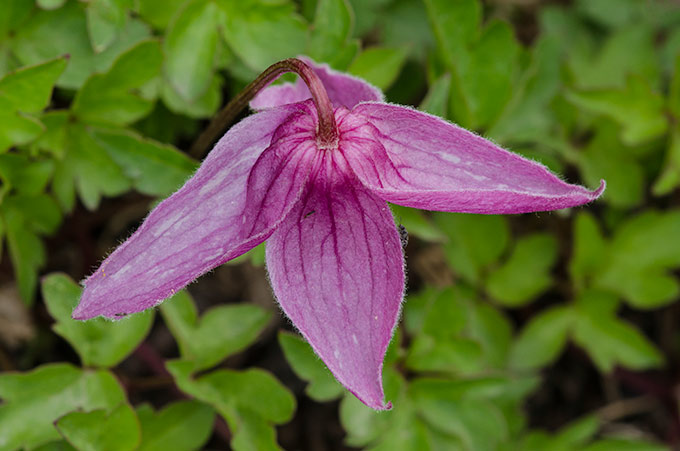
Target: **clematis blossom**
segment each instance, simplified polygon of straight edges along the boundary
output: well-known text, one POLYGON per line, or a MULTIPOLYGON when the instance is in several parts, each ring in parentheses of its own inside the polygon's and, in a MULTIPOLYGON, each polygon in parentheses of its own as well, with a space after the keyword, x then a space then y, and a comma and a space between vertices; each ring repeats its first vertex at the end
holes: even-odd
POLYGON ((244 253, 266 240, 266 263, 273 291, 284 312, 335 376, 349 390, 373 409, 387 409, 381 379, 383 358, 397 322, 404 293, 404 263, 401 241, 387 202, 428 210, 488 214, 511 214, 567 208, 590 202, 602 194, 604 183, 595 191, 566 183, 539 164, 516 155, 479 136, 442 119, 410 108, 386 103, 380 91, 364 81, 305 60, 292 59, 285 63, 302 77, 295 83, 262 88, 274 77, 270 75, 254 84, 259 92, 250 105, 258 111, 236 124, 221 138, 192 178, 151 212, 137 231, 102 263, 99 269, 84 282, 84 292, 72 317, 83 320, 99 316, 115 318, 154 307, 205 272, 244 253))

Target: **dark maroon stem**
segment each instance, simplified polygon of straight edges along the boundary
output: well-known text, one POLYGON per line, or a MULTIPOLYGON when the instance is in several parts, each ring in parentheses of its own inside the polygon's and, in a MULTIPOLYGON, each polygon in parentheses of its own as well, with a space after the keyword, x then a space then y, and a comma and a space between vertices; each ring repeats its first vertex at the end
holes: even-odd
POLYGON ((332 148, 338 141, 338 132, 333 110, 333 106, 321 81, 313 70, 302 61, 296 58, 290 58, 274 64, 268 68, 229 102, 213 119, 208 126, 191 147, 189 154, 196 158, 200 158, 225 130, 227 127, 259 92, 280 75, 287 72, 293 72, 299 75, 309 88, 318 114, 317 142, 321 148, 332 148))

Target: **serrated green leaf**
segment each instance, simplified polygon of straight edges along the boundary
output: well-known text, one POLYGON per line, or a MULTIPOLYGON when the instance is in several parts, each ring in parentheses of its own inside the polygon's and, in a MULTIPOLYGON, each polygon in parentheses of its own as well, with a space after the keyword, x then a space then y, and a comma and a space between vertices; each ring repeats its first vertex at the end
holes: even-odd
POLYGON ((66 2, 66 0, 37 0, 37 5, 41 8, 46 10, 50 10, 57 9, 63 6, 66 2))
POLYGON ((495 299, 504 305, 514 307, 525 305, 551 286, 552 282, 550 271, 557 258, 557 242, 552 235, 544 233, 537 233, 519 239, 507 261, 501 266, 490 273, 485 284, 487 292, 495 299))
POLYGON ((627 77, 635 75, 646 80, 654 87, 658 85, 659 71, 659 66, 655 56, 654 31, 649 25, 643 22, 639 22, 610 34, 599 49, 591 48, 586 51, 582 48, 581 55, 573 55, 569 60, 576 87, 586 89, 625 88, 627 77))
POLYGON ((222 99, 221 88, 222 90, 222 78, 216 74, 212 78, 206 91, 194 100, 187 100, 180 95, 169 83, 163 83, 161 87, 161 95, 164 102, 168 109, 177 114, 181 114, 193 118, 203 118, 211 116, 217 111, 221 103, 222 99))
POLYGON ((554 438, 550 449, 555 451, 573 449, 581 449, 597 433, 600 426, 600 420, 595 416, 587 416, 573 422, 562 428, 554 438))
POLYGON ((93 210, 98 206, 102 195, 113 196, 119 195, 131 188, 131 182, 125 175, 122 169, 118 166, 105 149, 93 136, 93 130, 86 127, 81 124, 65 124, 64 131, 64 139, 65 155, 56 162, 53 184, 56 194, 62 205, 68 212, 73 206, 74 190, 78 192, 80 198, 88 209, 93 210))
POLYGON ((475 373, 481 370, 483 353, 479 344, 475 341, 464 338, 437 338, 426 335, 415 336, 409 348, 405 363, 409 369, 422 372, 445 372, 457 374, 466 374, 475 373))
POLYGON ((397 78, 405 62, 407 54, 405 50, 400 48, 372 47, 362 51, 351 64, 348 70, 351 73, 365 80, 383 90, 385 90, 391 86, 397 78))
POLYGON ((0 446, 6 449, 31 448, 61 438, 53 424, 58 418, 73 410, 111 409, 125 400, 124 392, 112 374, 103 370, 82 370, 67 364, 52 364, 40 367, 28 373, 0 373, 0 399, 4 400, 0 408, 0 446))
POLYGON ((663 356, 649 340, 632 325, 613 316, 598 314, 579 308, 576 312, 573 333, 573 341, 586 350, 597 367, 604 372, 610 372, 616 364, 638 370, 647 369, 660 366, 663 362, 663 356))
POLYGON ((440 77, 433 83, 430 86, 427 95, 420 104, 419 109, 428 113, 445 118, 447 117, 448 113, 449 94, 451 82, 451 75, 447 73, 440 77))
POLYGON ((105 410, 95 410, 88 412, 72 412, 60 418, 56 423, 56 427, 65 439, 80 451, 131 451, 137 448, 140 441, 140 425, 133 409, 126 403, 121 403, 119 406, 109 412, 105 410))
POLYGON ((141 136, 126 130, 116 130, 94 129, 92 137, 105 149, 116 164, 123 169, 127 178, 131 180, 135 189, 142 193, 155 196, 167 196, 176 191, 194 172, 199 165, 185 154, 173 147, 145 139, 141 136))
POLYGON ((164 74, 169 83, 176 92, 187 101, 195 100, 206 92, 210 86, 213 75, 214 60, 218 36, 217 31, 218 9, 216 3, 210 0, 193 0, 186 3, 177 14, 167 30, 164 42, 165 59, 164 64, 164 74))
POLYGON ((579 212, 574 222, 573 241, 573 248, 572 257, 569 264, 569 271, 574 285, 577 290, 582 290, 588 283, 592 277, 606 261, 606 243, 596 219, 590 214, 586 212, 579 212))
POLYGON ((335 399, 343 392, 343 387, 338 383, 322 361, 314 353, 311 347, 301 338, 290 333, 280 332, 278 336, 279 343, 288 362, 299 377, 310 383, 304 391, 313 399, 319 401, 327 401, 335 399))
POLYGON ((518 70, 518 60, 520 47, 514 36, 512 29, 506 22, 492 21, 485 29, 477 42, 470 49, 467 57, 460 57, 455 69, 457 76, 452 78, 452 94, 449 105, 449 112, 454 120, 461 119, 461 124, 476 129, 485 127, 492 123, 500 114, 512 95, 512 89, 518 70))
POLYGON ((141 427, 141 442, 137 451, 153 451, 163 449, 177 451, 189 451, 203 448, 209 438, 213 428, 214 413, 212 409, 205 404, 195 401, 180 401, 171 404, 156 413, 149 405, 143 405, 137 409, 137 413, 141 427))
POLYGON ((263 370, 253 369, 240 372, 229 370, 218 370, 195 379, 191 378, 190 374, 194 366, 193 362, 179 361, 167 362, 168 369, 174 377, 180 389, 215 408, 225 419, 229 425, 233 435, 231 445, 237 451, 254 450, 252 451, 280 449, 276 443, 273 425, 289 421, 295 409, 295 399, 291 393, 272 376, 263 370))
POLYGON ((309 56, 318 61, 326 61, 332 58, 347 45, 352 34, 354 15, 348 0, 319 0, 317 3, 313 26, 309 46, 309 56))
POLYGON ((219 4, 224 15, 220 28, 224 38, 236 55, 249 67, 258 72, 263 70, 270 65, 285 58, 294 57, 304 52, 308 37, 307 28, 303 19, 296 13, 294 4, 287 0, 281 0, 274 2, 263 2, 255 0, 219 0, 219 4))
POLYGON ((40 64, 22 68, 12 73, 5 75, 0 81, 0 97, 5 98, 15 110, 27 113, 36 113, 42 111, 49 103, 54 85, 66 67, 67 62, 66 58, 59 58, 40 64))
POLYGON ((82 289, 67 276, 60 274, 52 274, 44 279, 42 283, 42 291, 48 311, 57 322, 53 326, 53 330, 69 342, 74 348, 80 357, 84 365, 102 367, 113 367, 127 357, 147 335, 153 322, 154 312, 150 310, 115 322, 102 318, 85 321, 78 321, 71 319, 71 313, 79 301, 82 289))
POLYGON ((187 0, 138 0, 138 11, 140 16, 148 23, 158 29, 164 29, 168 27, 174 17, 186 1, 187 0))
POLYGON ((436 213, 433 217, 438 228, 443 231, 449 240, 443 247, 450 266, 469 282, 479 282, 482 270, 500 257, 508 244, 510 234, 507 221, 503 216, 481 215, 451 214, 436 213))
POLYGON ((513 343, 510 358, 510 365, 517 369, 533 369, 540 368, 549 364, 557 358, 567 344, 568 333, 574 321, 574 316, 572 310, 566 307, 555 307, 534 316, 524 327, 519 335, 513 343))
POLYGON ((504 368, 512 339, 512 327, 510 321, 502 312, 490 305, 477 302, 469 302, 468 315, 466 330, 466 334, 480 344, 484 352, 485 360, 490 367, 495 368, 504 368))
POLYGON ((149 113, 153 107, 153 99, 148 99, 139 93, 139 89, 145 84, 159 75, 161 69, 162 55, 160 45, 157 41, 143 41, 119 57, 108 72, 90 77, 78 92, 72 106, 73 113, 84 122, 123 125, 136 121, 149 113))
POLYGON ((573 103, 583 109, 612 118, 622 126, 621 138, 624 143, 630 145, 637 145, 658 137, 664 134, 669 126, 663 110, 664 104, 663 99, 651 89, 648 81, 640 77, 632 76, 628 79, 625 89, 608 89, 587 91, 569 92, 567 98, 573 103))
POLYGON ((456 67, 459 59, 465 51, 466 47, 477 39, 482 16, 481 5, 477 0, 467 0, 452 2, 445 0, 424 0, 430 22, 441 54, 450 67, 456 67))
POLYGON ((94 52, 99 53, 107 48, 122 30, 125 26, 127 15, 127 9, 132 6, 130 0, 91 0, 86 8, 87 28, 94 52))
POLYGON ((644 188, 644 174, 641 166, 630 154, 625 147, 619 143, 617 126, 613 123, 609 121, 601 123, 596 129, 594 136, 579 156, 579 163, 583 177, 589 185, 597 185, 601 179, 605 179, 607 183, 607 188, 603 196, 604 200, 616 207, 630 207, 638 205, 643 200, 644 188))
POLYGON ((21 297, 28 305, 33 302, 37 280, 37 272, 45 262, 46 256, 45 250, 38 234, 53 233, 62 218, 58 208, 52 199, 44 193, 32 196, 22 195, 9 197, 5 199, 0 209, 0 213, 4 222, 3 228, 7 238, 10 256, 17 281, 21 297))
POLYGON ((459 438, 466 449, 483 450, 494 450, 507 438, 508 427, 502 414, 496 406, 489 402, 477 400, 463 400, 456 402, 451 402, 435 400, 423 400, 418 402, 418 408, 420 413, 430 425, 436 428, 459 438))
POLYGON ((150 36, 150 30, 144 23, 135 19, 128 20, 124 28, 116 39, 103 51, 99 53, 94 52, 88 37, 84 3, 70 1, 61 8, 50 11, 42 10, 38 12, 18 31, 12 42, 12 50, 23 64, 36 64, 68 54, 69 60, 67 67, 57 82, 58 86, 70 89, 78 89, 91 74, 108 70, 115 59, 132 46, 150 36))
POLYGON ((641 440, 629 439, 620 439, 613 438, 609 439, 603 439, 583 448, 583 451, 666 451, 669 449, 665 446, 641 440))
POLYGON ((408 234, 411 234, 426 241, 439 242, 445 239, 444 235, 431 221, 422 211, 415 209, 392 204, 390 206, 397 223, 405 228, 408 234))
POLYGON ((518 85, 514 87, 512 97, 488 132, 488 136, 500 142, 513 142, 534 141, 537 134, 542 133, 549 134, 552 123, 554 119, 550 113, 549 104, 558 92, 560 87, 560 65, 561 61, 560 44, 557 38, 550 36, 541 38, 532 48, 531 62, 522 75, 518 85))
POLYGON ((3 184, 3 189, 8 191, 12 189, 21 194, 26 195, 37 195, 43 192, 52 174, 54 166, 51 160, 35 159, 31 159, 27 156, 22 154, 4 154, 0 156, 0 178, 3 184))
POLYGON ((656 180, 652 188, 652 192, 657 196, 662 196, 670 193, 680 185, 680 127, 675 126, 670 136, 664 164, 662 171, 656 180))
POLYGON ((680 211, 672 210, 665 213, 648 211, 633 218, 619 227, 611 243, 607 263, 599 272, 595 281, 596 285, 620 294, 630 303, 639 308, 655 308, 673 301, 680 292, 680 286, 675 278, 667 274, 670 269, 680 267, 680 242, 676 239, 680 228, 680 211))
POLYGON ((160 310, 167 325, 178 342, 182 358, 193 363, 195 370, 205 369, 213 366, 228 356, 244 349, 256 339, 271 317, 269 313, 254 305, 245 304, 222 306, 211 309, 199 319, 192 298, 183 290, 161 305, 160 310))

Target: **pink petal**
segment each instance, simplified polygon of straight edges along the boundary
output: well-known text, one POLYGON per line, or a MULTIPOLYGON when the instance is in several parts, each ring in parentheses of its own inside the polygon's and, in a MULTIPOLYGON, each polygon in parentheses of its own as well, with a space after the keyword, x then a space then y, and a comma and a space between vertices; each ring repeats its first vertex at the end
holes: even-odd
POLYGON ((381 379, 383 358, 398 318, 404 283, 403 259, 399 236, 386 203, 366 190, 349 172, 345 161, 328 152, 321 161, 318 175, 298 205, 271 236, 267 243, 267 264, 273 289, 282 308, 339 381, 367 405, 375 409, 387 409, 392 406, 385 402, 381 379))
POLYGON ((440 118, 408 108, 390 104, 369 102, 358 105, 339 128, 349 130, 342 136, 346 144, 343 151, 351 167, 364 184, 380 197, 396 204, 423 209, 467 213, 504 214, 561 209, 590 202, 601 195, 605 186, 603 181, 598 189, 592 192, 581 186, 569 184, 561 180, 540 164, 505 150, 485 139, 440 118))
POLYGON ((290 176, 291 166, 274 160, 279 146, 289 146, 292 141, 284 136, 291 126, 280 126, 305 111, 302 105, 297 104, 272 109, 248 117, 236 125, 220 140, 193 177, 177 192, 157 206, 133 235, 105 260, 97 271, 84 282, 85 287, 79 304, 73 313, 74 319, 88 319, 100 315, 113 318, 144 310, 156 305, 205 272, 245 252, 265 240, 298 199, 305 180, 290 176), (257 180, 253 183, 272 185, 268 198, 250 195, 246 188, 250 176, 257 180), (275 182, 268 183, 264 176, 270 165, 281 167, 286 175, 275 182), (246 218, 243 211, 256 212, 263 208, 272 210, 246 218), (261 169, 251 171, 259 157, 261 169))
MULTIPOLYGON (((383 101, 383 95, 380 89, 359 78, 332 69, 326 64, 318 64, 306 57, 298 57, 310 66, 321 80, 334 106, 344 106, 351 109, 357 104, 364 101, 383 101)), ((311 98, 311 94, 304 82, 298 78, 295 83, 287 83, 270 86, 261 91, 250 103, 251 109, 258 110, 270 108, 280 105, 302 101, 311 98)))

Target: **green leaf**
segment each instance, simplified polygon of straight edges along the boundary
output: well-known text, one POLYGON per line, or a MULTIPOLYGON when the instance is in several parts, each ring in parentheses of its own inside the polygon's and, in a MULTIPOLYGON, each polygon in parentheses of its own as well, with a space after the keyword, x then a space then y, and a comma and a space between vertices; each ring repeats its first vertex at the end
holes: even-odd
POLYGON ((520 47, 514 36, 511 26, 504 22, 492 21, 486 28, 480 38, 470 50, 468 56, 461 56, 455 68, 456 74, 452 79, 452 94, 450 98, 449 110, 453 120, 460 120, 462 125, 477 129, 485 127, 492 123, 501 113, 512 94, 514 82, 518 71, 518 59, 520 51, 520 47))
POLYGON ((223 79, 216 74, 211 80, 207 89, 204 93, 195 99, 191 100, 187 100, 168 83, 163 83, 161 87, 161 95, 164 102, 168 109, 175 113, 187 116, 191 118, 205 118, 213 115, 218 109, 222 101, 222 92, 221 94, 223 79))
POLYGON ((66 0, 37 0, 37 5, 41 8, 47 10, 51 10, 61 8, 66 2, 66 0))
POLYGON ((495 261, 502 255, 509 241, 510 233, 507 221, 503 216, 485 215, 451 214, 437 213, 433 216, 437 227, 444 232, 449 240, 444 246, 445 253, 450 266, 469 282, 476 282, 480 280, 482 270, 495 261))
POLYGON ((83 366, 112 367, 118 364, 132 352, 147 335, 153 322, 153 309, 115 322, 101 318, 85 321, 78 321, 71 319, 71 313, 79 301, 82 289, 67 276, 60 274, 52 274, 44 279, 42 283, 42 291, 48 311, 57 322, 53 326, 53 330, 69 342, 74 348, 82 360, 83 366))
MULTIPOLYGON (((649 340, 632 325, 615 317, 587 310, 581 307, 576 310, 573 334, 573 341, 586 350, 597 367, 604 372, 610 372, 616 364, 637 370, 647 369, 660 366, 663 362, 663 356, 649 340)), ((591 297, 590 304, 596 299, 591 297)))
POLYGON ((21 0, 6 0, 1 2, 0 3, 0 38, 4 40, 10 32, 18 29, 28 17, 30 17, 34 7, 33 2, 21 0))
POLYGON ((135 44, 150 37, 150 29, 139 20, 130 19, 114 41, 103 52, 95 53, 89 40, 86 23, 85 6, 82 2, 66 2, 62 8, 50 11, 40 10, 18 31, 12 42, 12 50, 23 64, 36 64, 68 54, 69 60, 67 67, 57 82, 58 86, 70 89, 78 89, 91 74, 108 70, 115 59, 121 54, 135 44))
POLYGON ((141 442, 137 451, 152 451, 164 449, 176 451, 189 451, 203 448, 212 433, 214 416, 213 410, 204 404, 196 401, 180 401, 171 404, 158 412, 154 412, 152 408, 146 404, 137 409, 137 413, 141 427, 141 442))
POLYGON ((294 57, 304 52, 308 38, 307 28, 304 21, 295 11, 295 7, 292 2, 285 0, 263 2, 259 0, 219 0, 219 4, 224 14, 220 29, 223 33, 224 38, 234 52, 247 66, 256 71, 260 72, 273 63, 289 57, 294 57))
POLYGON ((4 400, 0 408, 0 434, 2 447, 6 449, 31 448, 61 438, 53 424, 58 418, 73 410, 111 409, 121 403, 125 398, 124 392, 113 375, 105 370, 81 370, 67 364, 53 364, 40 367, 28 373, 0 373, 0 399, 4 400))
MULTIPOLYGON (((74 189, 78 192, 80 198, 88 209, 93 210, 98 206, 102 195, 117 196, 128 190, 131 186, 131 182, 102 145, 93 135, 93 130, 78 123, 62 123, 63 130, 56 133, 63 133, 65 155, 56 162, 53 186, 56 195, 65 210, 72 210, 74 200, 74 189)), ((59 122, 65 118, 54 117, 55 122, 59 122)))
POLYGON ((66 440, 79 450, 84 451, 131 451, 137 448, 140 441, 140 425, 133 409, 126 403, 121 403, 118 407, 108 412, 104 410, 94 410, 90 412, 72 412, 60 418, 56 423, 56 427, 66 440))
POLYGON ((490 305, 478 302, 469 302, 468 315, 466 329, 466 334, 480 344, 484 352, 485 360, 491 368, 504 368, 512 339, 512 327, 510 321, 502 312, 490 305))
POLYGON ((137 91, 145 84, 160 74, 162 58, 161 48, 157 41, 143 41, 119 57, 108 72, 90 77, 76 96, 71 109, 77 117, 85 122, 124 125, 135 121, 147 115, 153 107, 153 99, 147 99, 137 91))
POLYGON ((574 92, 569 92, 567 98, 577 106, 591 112, 604 115, 616 121, 622 126, 621 139, 626 145, 637 145, 658 137, 664 134, 669 126, 663 109, 664 105, 662 97, 653 91, 647 80, 632 75, 628 80, 625 89, 609 89, 574 92))
POLYGON ((88 32, 94 50, 97 54, 106 49, 124 28, 126 23, 127 15, 127 9, 132 6, 130 0, 91 0, 88 5, 86 11, 88 32))
POLYGON ((630 154, 625 147, 619 143, 617 126, 613 123, 609 121, 601 123, 596 129, 594 136, 579 156, 579 164, 584 178, 589 185, 596 186, 602 178, 607 181, 607 188, 603 196, 604 200, 616 207, 630 207, 638 205, 643 200, 644 190, 644 174, 641 166, 630 154))
POLYGON ((33 302, 37 281, 37 272, 45 262, 46 256, 44 247, 38 235, 53 233, 61 220, 61 215, 58 207, 50 197, 44 194, 32 195, 34 196, 24 195, 13 196, 5 198, 0 209, 0 213, 4 222, 4 230, 7 236, 10 256, 18 284, 20 296, 29 305, 33 302))
POLYGON ((404 226, 408 233, 427 241, 437 242, 445 239, 444 235, 430 220, 423 212, 417 209, 410 208, 397 205, 391 203, 390 207, 395 217, 395 221, 399 224, 404 226))
POLYGON ((319 0, 317 3, 315 17, 309 45, 309 56, 318 61, 325 61, 332 58, 348 44, 352 33, 354 18, 353 12, 348 0, 319 0))
POLYGON ((31 159, 27 156, 22 154, 8 154, 0 155, 0 178, 2 181, 4 190, 9 191, 13 189, 20 194, 29 195, 37 195, 43 192, 53 172, 53 163, 49 160, 35 159, 31 159))
POLYGON ((165 59, 164 64, 164 74, 172 88, 182 97, 187 100, 195 100, 206 92, 210 86, 213 75, 214 61, 218 35, 217 30, 218 8, 214 1, 208 0, 193 0, 186 3, 182 10, 178 12, 167 31, 164 42, 165 59))
POLYGON ((138 0, 138 14, 148 23, 158 29, 164 29, 168 27, 174 17, 186 1, 187 0, 138 0))
POLYGON ((284 423, 290 420, 295 409, 295 397, 271 375, 263 370, 253 369, 239 372, 231 370, 220 370, 212 372, 197 379, 191 379, 190 374, 194 366, 192 362, 174 361, 166 364, 180 389, 215 408, 225 419, 229 425, 233 435, 231 445, 237 451, 253 450, 254 451, 279 449, 277 444, 273 425, 284 423))
POLYGON ((548 135, 553 124, 554 119, 550 113, 549 105, 558 92, 561 84, 560 75, 561 58, 558 38, 547 36, 539 39, 532 49, 531 62, 522 75, 518 85, 513 88, 513 93, 511 98, 497 120, 486 135, 500 142, 513 142, 534 141, 537 134, 542 133, 548 135))
POLYGON ((513 343, 510 358, 510 364, 513 368, 522 370, 527 369, 535 369, 543 367, 555 361, 567 344, 568 334, 574 321, 574 316, 572 310, 566 307, 554 307, 534 316, 526 325, 513 343))
POLYGON ((428 92, 419 107, 419 109, 428 113, 445 118, 448 116, 448 112, 449 94, 451 82, 451 76, 447 73, 438 78, 435 82, 430 85, 428 92))
POLYGON ((301 338, 290 333, 283 332, 279 332, 278 339, 281 347, 288 362, 299 377, 309 383, 305 390, 309 397, 315 400, 323 402, 338 398, 344 389, 335 379, 322 361, 314 353, 311 347, 301 338))
POLYGON ((103 149, 105 149, 115 163, 122 168, 127 178, 131 180, 135 189, 144 194, 156 196, 166 196, 171 194, 179 188, 195 171, 198 165, 195 161, 172 146, 165 145, 146 139, 139 135, 126 130, 116 130, 94 129, 92 136, 103 149))
POLYGON ((485 284, 487 292, 495 299, 506 306, 515 307, 524 305, 533 300, 541 293, 549 288, 552 284, 552 279, 550 271, 557 258, 557 244, 555 239, 552 235, 544 233, 537 233, 519 239, 507 261, 501 266, 489 274, 488 278, 485 284))
POLYGON ((589 213, 582 211, 577 215, 574 222, 573 241, 573 248, 572 257, 569 264, 569 271, 575 288, 580 291, 586 286, 592 277, 606 261, 606 243, 596 219, 589 213))
POLYGON ((680 185, 680 127, 676 125, 673 130, 670 136, 665 162, 661 173, 656 180, 652 188, 652 192, 657 196, 662 196, 670 193, 680 185))
POLYGON ((559 450, 576 449, 581 449, 598 431, 601 425, 599 419, 595 416, 587 416, 571 423, 560 430, 558 434, 554 437, 551 449, 559 450))
POLYGON ((372 47, 362 51, 352 63, 349 68, 349 72, 365 80, 383 90, 389 88, 397 78, 405 62, 407 54, 405 50, 398 48, 372 47))
POLYGON ((211 309, 199 319, 192 298, 183 290, 161 305, 160 310, 167 325, 178 342, 182 358, 193 363, 195 370, 205 369, 213 366, 225 358, 242 350, 256 340, 258 336, 271 318, 271 314, 256 306, 247 304, 222 306, 211 309))
POLYGON ((595 281, 596 285, 619 294, 637 308, 655 308, 669 303, 676 299, 680 290, 680 286, 676 278, 668 274, 669 269, 680 267, 680 243, 677 238, 680 227, 680 211, 672 210, 665 213, 647 211, 633 218, 619 227, 611 243, 607 263, 599 272, 595 281))
POLYGON ((630 439, 620 439, 613 438, 609 439, 603 439, 583 448, 583 451, 667 451, 668 448, 665 446, 640 440, 630 439))
POLYGON ((483 368, 482 361, 483 353, 479 344, 475 341, 465 338, 450 337, 438 338, 426 335, 419 335, 414 338, 409 348, 405 363, 409 369, 422 372, 443 372, 457 374, 467 374, 479 372, 483 368))
POLYGON ((30 67, 25 67, 6 75, 0 79, 0 153, 15 144, 25 144, 35 139, 44 129, 40 121, 24 113, 37 113, 43 110, 49 103, 55 82, 64 69, 66 62, 64 58, 60 58, 30 67))
POLYGON ((466 51, 467 46, 477 40, 482 16, 481 5, 477 0, 465 0, 453 2, 446 0, 424 0, 431 26, 435 36, 440 53, 449 67, 453 68, 457 67, 458 61, 466 51))
POLYGON ((484 400, 466 399, 454 401, 425 398, 417 398, 418 411, 425 421, 435 428, 459 438, 465 449, 476 450, 494 450, 508 437, 508 427, 500 410, 494 404, 484 400))
POLYGON ((66 67, 67 60, 63 58, 58 58, 47 62, 29 67, 24 67, 12 73, 5 75, 0 81, 0 97, 6 100, 17 111, 28 113, 38 113, 47 107, 52 96, 52 91, 55 83, 66 67))

